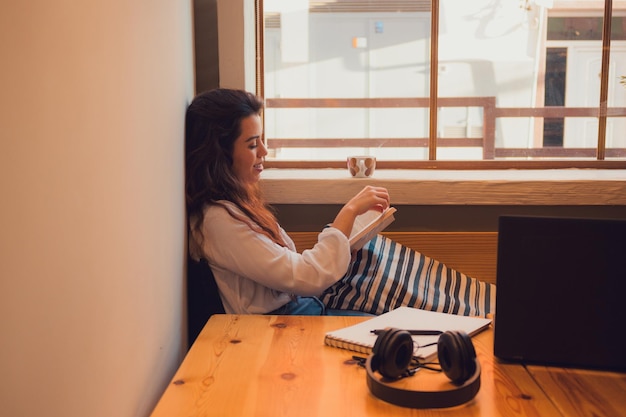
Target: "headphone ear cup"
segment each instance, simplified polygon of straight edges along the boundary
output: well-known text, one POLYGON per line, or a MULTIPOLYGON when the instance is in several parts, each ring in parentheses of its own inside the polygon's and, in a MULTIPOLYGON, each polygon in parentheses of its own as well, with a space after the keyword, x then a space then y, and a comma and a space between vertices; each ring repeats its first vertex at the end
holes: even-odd
POLYGON ((373 355, 372 362, 372 366, 384 377, 390 379, 396 379, 402 376, 407 370, 413 356, 413 341, 409 332, 394 328, 390 328, 383 331, 377 338, 372 351, 373 355))
POLYGON ((445 375, 455 384, 462 384, 472 376, 476 370, 476 353, 471 339, 467 333, 459 331, 448 331, 440 335, 438 342, 438 357, 441 368, 445 375))

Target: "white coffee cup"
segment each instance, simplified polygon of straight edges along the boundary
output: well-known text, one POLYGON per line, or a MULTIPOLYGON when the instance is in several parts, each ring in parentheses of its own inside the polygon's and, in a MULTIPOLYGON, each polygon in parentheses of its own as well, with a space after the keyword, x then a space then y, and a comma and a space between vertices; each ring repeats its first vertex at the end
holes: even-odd
POLYGON ((372 176, 375 170, 376 164, 376 158, 373 156, 364 156, 358 155, 356 156, 351 156, 347 157, 347 167, 352 177, 359 178, 367 178, 372 176))

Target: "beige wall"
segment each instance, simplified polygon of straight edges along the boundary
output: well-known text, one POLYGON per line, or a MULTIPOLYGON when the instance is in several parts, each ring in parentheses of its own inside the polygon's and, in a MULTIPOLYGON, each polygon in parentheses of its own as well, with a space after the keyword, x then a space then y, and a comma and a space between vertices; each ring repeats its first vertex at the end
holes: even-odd
POLYGON ((3 416, 118 417, 148 415, 184 353, 184 265, 183 136, 184 110, 193 93, 191 1, 90 0, 30 1, 4 2, 0 16, 0 228, 0 411, 3 416))

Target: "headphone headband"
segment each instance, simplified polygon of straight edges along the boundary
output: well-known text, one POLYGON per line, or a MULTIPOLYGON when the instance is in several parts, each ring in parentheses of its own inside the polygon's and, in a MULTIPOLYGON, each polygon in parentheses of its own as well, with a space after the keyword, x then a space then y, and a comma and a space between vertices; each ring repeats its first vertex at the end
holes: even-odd
POLYGON ((384 383, 377 378, 371 366, 372 355, 366 359, 367 383, 368 387, 372 393, 376 397, 385 401, 399 406, 413 408, 442 408, 451 407, 462 404, 472 399, 478 393, 480 386, 480 364, 476 360, 476 369, 473 375, 464 383, 458 387, 454 387, 448 390, 438 391, 420 391, 400 389, 384 383))
POLYGON ((405 371, 408 364, 405 357, 406 344, 410 342, 412 351, 412 340, 408 332, 396 329, 389 329, 378 336, 373 352, 367 359, 365 365, 367 376, 367 385, 373 395, 383 400, 396 405, 412 408, 442 408, 451 407, 462 404, 472 399, 480 389, 480 365, 476 357, 474 347, 468 335, 463 332, 446 332, 441 335, 438 342, 438 352, 440 364, 445 373, 455 384, 452 388, 436 391, 426 391, 408 390, 394 387, 380 380, 375 374, 376 370, 386 377, 390 376, 384 368, 391 366, 392 370, 391 378, 398 376, 405 371))

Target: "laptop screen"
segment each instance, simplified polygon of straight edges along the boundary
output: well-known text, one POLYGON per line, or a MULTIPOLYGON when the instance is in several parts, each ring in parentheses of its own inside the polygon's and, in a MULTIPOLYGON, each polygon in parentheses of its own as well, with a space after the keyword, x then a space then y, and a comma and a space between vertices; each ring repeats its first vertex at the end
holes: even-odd
POLYGON ((499 221, 494 355, 501 359, 518 362, 590 368, 626 370, 626 339, 623 333, 626 327, 626 220, 560 218, 521 216, 502 216, 499 221))

